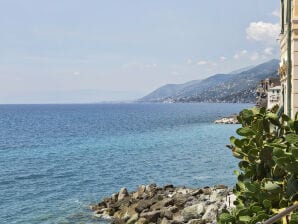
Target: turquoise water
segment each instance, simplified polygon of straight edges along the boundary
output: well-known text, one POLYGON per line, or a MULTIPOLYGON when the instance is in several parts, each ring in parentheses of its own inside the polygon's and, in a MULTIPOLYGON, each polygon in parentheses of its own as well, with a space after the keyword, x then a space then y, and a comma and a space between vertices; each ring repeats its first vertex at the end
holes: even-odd
POLYGON ((229 115, 249 106, 241 104, 95 104, 93 105, 0 105, 0 223, 37 223, 103 223, 92 216, 89 205, 95 203, 117 191, 123 186, 134 191, 139 184, 156 183, 160 185, 168 183, 193 187, 202 187, 207 185, 222 184, 233 185, 235 181, 233 171, 237 166, 237 162, 225 146, 229 141, 229 136, 233 135, 238 125, 213 125, 213 120, 222 116, 229 115))

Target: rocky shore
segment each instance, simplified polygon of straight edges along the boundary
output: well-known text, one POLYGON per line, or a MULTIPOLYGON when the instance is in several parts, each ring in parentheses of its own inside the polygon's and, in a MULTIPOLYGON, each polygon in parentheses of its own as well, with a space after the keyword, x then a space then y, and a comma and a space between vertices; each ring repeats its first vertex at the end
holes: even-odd
POLYGON ((126 188, 122 188, 119 192, 104 200, 96 205, 91 206, 91 208, 94 212, 95 216, 106 219, 115 224, 149 224, 153 223, 162 224, 180 224, 184 223, 193 224, 199 224, 216 223, 217 218, 223 209, 230 209, 233 205, 235 198, 230 189, 223 185, 219 185, 214 187, 207 187, 199 189, 194 189, 182 187, 175 187, 172 185, 167 185, 163 187, 159 187, 154 184, 145 186, 143 185, 139 186, 137 191, 131 192, 129 193, 126 188))
POLYGON ((214 121, 215 124, 239 124, 239 121, 237 119, 237 115, 232 115, 229 117, 225 117, 214 121))

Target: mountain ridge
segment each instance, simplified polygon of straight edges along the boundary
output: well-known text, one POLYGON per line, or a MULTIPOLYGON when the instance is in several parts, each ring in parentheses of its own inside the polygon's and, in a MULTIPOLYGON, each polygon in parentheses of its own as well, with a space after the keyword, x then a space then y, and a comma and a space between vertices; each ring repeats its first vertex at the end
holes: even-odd
POLYGON ((181 84, 169 84, 162 86, 149 94, 138 100, 140 102, 218 102, 241 103, 255 103, 256 97, 256 89, 261 79, 278 77, 278 70, 279 60, 275 59, 271 60, 253 67, 247 67, 248 70, 239 69, 239 73, 220 74, 216 74, 202 80, 195 80, 181 84))

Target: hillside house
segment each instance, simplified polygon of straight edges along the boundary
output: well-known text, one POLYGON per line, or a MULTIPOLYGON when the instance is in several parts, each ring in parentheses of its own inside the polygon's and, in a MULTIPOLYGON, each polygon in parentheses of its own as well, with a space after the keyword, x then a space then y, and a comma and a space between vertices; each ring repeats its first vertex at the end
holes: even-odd
POLYGON ((268 91, 267 104, 267 108, 270 109, 277 105, 279 106, 281 103, 281 86, 274 86, 276 87, 269 88, 268 91))

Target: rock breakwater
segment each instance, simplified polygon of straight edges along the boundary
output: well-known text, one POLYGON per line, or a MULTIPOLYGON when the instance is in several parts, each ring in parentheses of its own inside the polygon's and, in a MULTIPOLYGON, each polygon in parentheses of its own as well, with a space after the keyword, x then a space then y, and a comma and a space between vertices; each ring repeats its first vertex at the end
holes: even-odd
POLYGON ((117 193, 97 204, 92 206, 91 207, 95 215, 103 219, 107 219, 116 224, 149 224, 153 223, 164 224, 180 224, 184 223, 193 224, 199 224, 216 223, 217 218, 223 209, 228 209, 232 206, 234 198, 230 189, 223 185, 219 185, 214 187, 207 187, 199 189, 194 189, 182 187, 175 187, 172 185, 167 185, 163 187, 159 187, 154 184, 145 186, 141 184, 136 191, 128 193, 127 189, 123 188, 117 193))
POLYGON ((239 124, 239 121, 237 119, 237 115, 232 115, 229 117, 225 117, 214 121, 215 124, 239 124))

